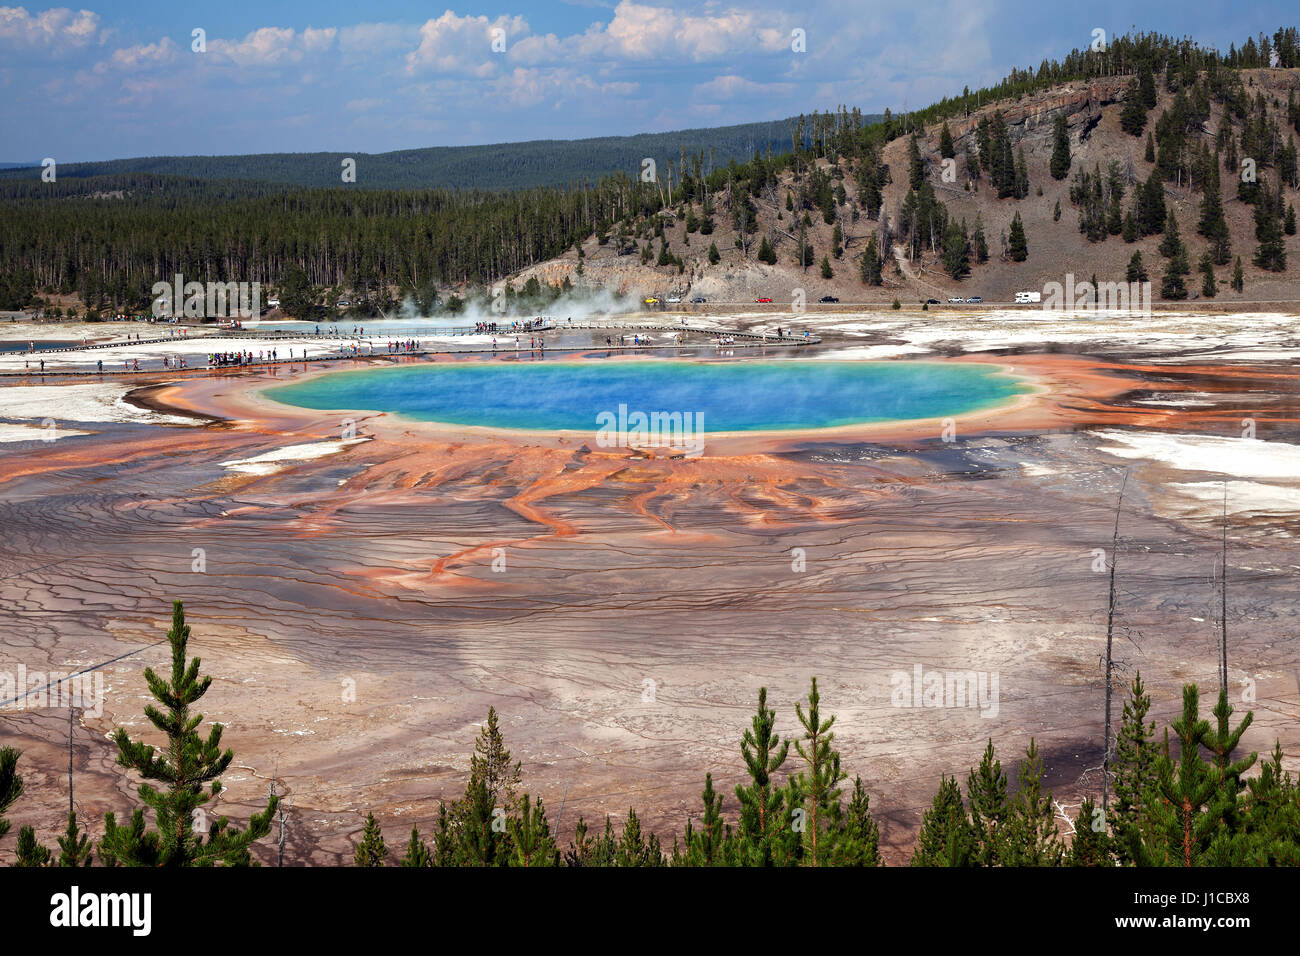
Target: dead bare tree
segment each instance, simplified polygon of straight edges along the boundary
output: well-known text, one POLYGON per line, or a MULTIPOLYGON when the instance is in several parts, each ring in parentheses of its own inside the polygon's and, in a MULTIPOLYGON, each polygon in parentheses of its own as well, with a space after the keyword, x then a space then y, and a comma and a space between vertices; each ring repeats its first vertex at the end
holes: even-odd
POLYGON ((1118 530, 1123 497, 1129 473, 1126 467, 1117 501, 1110 559, 1105 672, 1105 725, 1104 752, 1102 770, 1102 811, 1104 820, 1108 809, 1110 764, 1112 753, 1112 682, 1114 666, 1113 651, 1113 637, 1116 602, 1116 573, 1118 550, 1118 530))
POLYGON ((73 737, 75 708, 69 698, 68 753, 69 809, 70 814, 74 812, 73 805, 73 737))
POLYGON ((1221 577, 1220 588, 1221 592, 1220 635, 1220 661, 1219 672, 1221 693, 1226 694, 1228 678, 1226 604, 1227 574, 1226 550, 1227 546, 1227 481, 1225 477, 1223 486, 1222 535, 1221 560, 1221 577))
POLYGON ((1053 805, 1056 811, 1056 815, 1062 820, 1066 827, 1068 835, 1075 836, 1077 832, 1074 820, 1072 819, 1067 811, 1067 807, 1058 800, 1053 800, 1053 805))
MULTIPOLYGON (((277 866, 283 867, 284 850, 287 837, 287 811, 292 807, 292 797, 285 798, 278 803, 277 820, 279 827, 277 838, 277 847, 278 851, 277 866)), ((274 777, 269 784, 269 793, 273 798, 276 794, 276 786, 274 777)))

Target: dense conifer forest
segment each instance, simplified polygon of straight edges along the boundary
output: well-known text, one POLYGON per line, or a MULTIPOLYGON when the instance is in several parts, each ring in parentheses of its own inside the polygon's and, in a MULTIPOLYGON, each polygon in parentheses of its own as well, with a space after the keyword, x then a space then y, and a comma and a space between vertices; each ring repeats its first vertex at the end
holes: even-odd
MULTIPOLYGON (((58 173, 63 179, 144 173, 193 179, 259 181, 303 188, 328 188, 341 184, 341 163, 348 158, 356 160, 358 184, 375 189, 465 189, 486 191, 560 187, 639 169, 642 159, 649 157, 662 166, 682 153, 702 152, 724 166, 733 158, 743 162, 757 151, 779 150, 789 142, 789 120, 777 120, 720 127, 568 140, 538 140, 515 143, 411 149, 376 154, 352 152, 274 153, 248 155, 143 157, 94 162, 59 164, 58 173)), ((0 173, 0 179, 39 179, 40 167, 19 167, 0 173)))

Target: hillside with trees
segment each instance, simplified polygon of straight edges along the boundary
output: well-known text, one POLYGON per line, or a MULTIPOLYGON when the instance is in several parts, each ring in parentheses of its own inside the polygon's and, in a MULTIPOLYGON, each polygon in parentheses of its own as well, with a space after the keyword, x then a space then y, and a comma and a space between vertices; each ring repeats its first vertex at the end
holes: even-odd
MULTIPOLYGON (((785 148, 790 140, 790 120, 776 120, 728 126, 570 140, 541 140, 483 145, 418 148, 376 154, 360 152, 272 153, 247 155, 141 157, 107 161, 59 164, 59 178, 86 178, 140 173, 204 180, 248 180, 304 188, 328 188, 341 185, 343 160, 355 160, 357 184, 371 189, 429 189, 505 190, 568 186, 621 172, 636 173, 646 157, 661 167, 680 160, 681 154, 702 152, 717 163, 745 160, 756 152, 785 148)), ((41 169, 0 163, 0 179, 39 179, 41 169)))
POLYGON ((831 295, 846 303, 904 303, 976 294, 993 303, 1074 275, 1075 283, 1151 281, 1154 300, 1173 304, 1212 298, 1216 304, 1295 301, 1297 134, 1300 130, 1300 45, 1293 27, 1219 51, 1155 33, 1117 37, 1103 50, 1084 50, 900 117, 887 112, 879 123, 846 106, 793 120, 784 151, 770 150, 723 164, 702 150, 660 163, 651 182, 629 171, 572 186, 511 191, 315 189, 134 174, 0 185, 0 308, 39 307, 43 299, 72 295, 89 312, 144 312, 152 284, 177 272, 199 281, 250 281, 294 289, 300 315, 320 314, 347 293, 352 315, 377 315, 407 300, 423 311, 452 310, 506 280, 521 309, 538 308, 563 290, 599 290, 738 303, 769 295, 778 306, 831 295))

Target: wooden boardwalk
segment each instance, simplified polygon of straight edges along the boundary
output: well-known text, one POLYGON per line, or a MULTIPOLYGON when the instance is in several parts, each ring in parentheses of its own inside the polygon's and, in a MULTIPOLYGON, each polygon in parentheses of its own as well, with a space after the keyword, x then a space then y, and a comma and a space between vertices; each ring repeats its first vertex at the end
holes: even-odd
MULTIPOLYGON (((711 341, 691 343, 633 344, 615 342, 606 346, 598 342, 579 347, 516 348, 505 338, 528 333, 520 332, 481 332, 472 327, 455 333, 444 331, 437 334, 498 335, 504 339, 494 347, 490 345, 462 348, 425 348, 409 351, 361 351, 354 354, 348 351, 305 358, 260 359, 244 363, 195 365, 185 368, 111 369, 57 368, 0 371, 0 378, 134 376, 203 373, 306 364, 410 358, 446 355, 493 354, 499 355, 589 351, 632 352, 712 348, 793 348, 819 344, 822 338, 813 335, 785 336, 677 324, 629 323, 614 325, 595 323, 554 324, 542 331, 590 331, 626 334, 646 331, 681 332, 711 337, 711 341), (724 345, 716 340, 724 337, 735 340, 724 345)), ((46 356, 113 348, 135 348, 161 343, 174 344, 183 342, 202 352, 221 351, 202 347, 207 343, 225 340, 255 340, 273 342, 348 338, 352 336, 326 333, 295 333, 282 330, 235 330, 184 338, 170 337, 95 344, 57 349, 6 353, 12 355, 46 356)), ((357 339, 373 346, 371 338, 357 339)))

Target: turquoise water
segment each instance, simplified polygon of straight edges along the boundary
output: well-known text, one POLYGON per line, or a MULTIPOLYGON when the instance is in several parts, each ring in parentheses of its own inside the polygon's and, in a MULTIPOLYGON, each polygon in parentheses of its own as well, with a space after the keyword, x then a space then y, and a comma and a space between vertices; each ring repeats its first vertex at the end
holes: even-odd
POLYGON ((266 391, 275 401, 312 409, 347 409, 384 411, 435 422, 514 429, 590 431, 599 427, 599 416, 618 415, 622 405, 628 413, 693 413, 700 428, 712 432, 811 429, 863 423, 949 416, 997 405, 1026 390, 1026 385, 985 365, 911 362, 849 362, 802 360, 699 362, 679 360, 626 361, 464 362, 333 373, 266 391))

